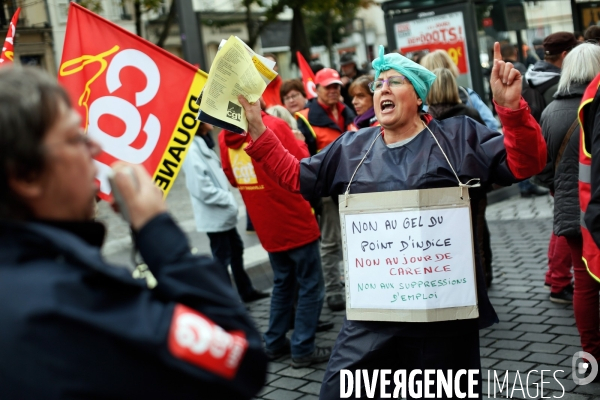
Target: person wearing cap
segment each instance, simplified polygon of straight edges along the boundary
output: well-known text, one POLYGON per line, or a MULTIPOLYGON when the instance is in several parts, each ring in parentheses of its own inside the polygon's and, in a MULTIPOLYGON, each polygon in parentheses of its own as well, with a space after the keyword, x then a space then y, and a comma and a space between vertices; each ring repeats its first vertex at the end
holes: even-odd
MULTIPOLYGON (((339 100, 342 81, 337 71, 330 68, 324 68, 315 75, 317 97, 309 100, 305 109, 298 112, 298 128, 304 135, 312 155, 321 151, 347 131, 355 129, 353 123, 356 114, 339 100), (314 142, 314 147, 310 146, 314 142)), ((325 281, 326 301, 329 308, 333 311, 340 311, 345 309, 345 296, 341 278, 342 246, 340 222, 336 201, 329 196, 322 196, 322 209, 320 222, 321 234, 321 254, 325 281)))
POLYGON ((342 134, 347 131, 352 127, 352 122, 356 113, 340 101, 341 88, 343 83, 339 74, 336 70, 329 68, 324 68, 316 73, 315 78, 317 97, 309 100, 306 104, 305 108, 299 112, 303 117, 298 126, 300 131, 308 138, 314 138, 314 147, 311 146, 311 141, 307 140, 311 155, 315 154, 320 151, 342 134))
POLYGON ((544 57, 534 64, 533 68, 526 73, 525 77, 530 86, 534 88, 544 86, 543 94, 546 106, 552 102, 558 86, 562 64, 568 52, 579 44, 573 33, 567 32, 556 32, 546 37, 543 42, 544 57), (554 82, 550 87, 546 87, 549 82, 554 82))
POLYGON ((352 103, 353 96, 350 95, 349 90, 350 86, 354 80, 361 76, 366 75, 366 73, 358 68, 356 62, 354 54, 350 52, 345 52, 340 57, 340 74, 342 83, 342 87, 341 91, 344 103, 347 106, 356 112, 352 103))
MULTIPOLYGON (((397 53, 385 54, 381 45, 379 57, 372 62, 376 80, 370 85, 374 95, 375 112, 381 126, 365 128, 342 136, 318 154, 299 161, 287 154, 273 133, 261 123, 259 105, 248 103, 243 96, 238 97, 246 112, 251 140, 245 151, 283 187, 306 196, 341 196, 352 181, 350 193, 365 193, 448 187, 458 185, 450 164, 462 182, 478 177, 482 185, 495 183, 505 186, 538 173, 546 163, 546 146, 539 127, 521 96, 521 75, 512 65, 501 60, 499 43, 494 45, 494 63, 490 83, 499 117, 504 127, 504 136, 464 116, 438 121, 420 111, 436 75, 397 53)), ((480 369, 478 330, 491 326, 498 318, 487 296, 480 258, 475 256, 479 317, 472 319, 419 323, 345 320, 333 350, 321 388, 320 400, 340 399, 340 370, 364 370, 370 377, 377 369, 406 370, 408 375, 412 370, 439 369, 444 370, 480 369)), ((417 384, 423 385, 422 375, 416 374, 417 384)), ((476 212, 477 201, 472 201, 472 212, 476 212)), ((395 385, 387 386, 389 395, 395 385)), ((465 379, 459 384, 464 390, 465 379)), ((376 383, 376 394, 381 389, 376 383)), ((476 256, 478 243, 474 243, 476 256)))

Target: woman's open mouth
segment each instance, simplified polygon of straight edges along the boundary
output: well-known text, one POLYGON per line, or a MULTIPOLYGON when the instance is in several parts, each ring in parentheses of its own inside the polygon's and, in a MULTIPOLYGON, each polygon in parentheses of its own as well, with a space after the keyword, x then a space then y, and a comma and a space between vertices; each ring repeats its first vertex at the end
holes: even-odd
POLYGON ((381 112, 384 113, 392 112, 395 108, 395 104, 390 100, 385 100, 380 103, 381 112))

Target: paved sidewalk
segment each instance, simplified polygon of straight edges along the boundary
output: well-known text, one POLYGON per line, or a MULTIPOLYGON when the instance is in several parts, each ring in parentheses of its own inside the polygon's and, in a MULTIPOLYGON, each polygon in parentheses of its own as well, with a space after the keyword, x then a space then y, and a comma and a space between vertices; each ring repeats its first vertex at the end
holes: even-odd
MULTIPOLYGON (((487 213, 492 237, 494 279, 489 295, 500 318, 500 323, 481 331, 481 356, 484 399, 488 394, 487 376, 490 371, 491 380, 489 397, 536 398, 561 398, 567 400, 600 400, 600 383, 577 387, 571 378, 571 361, 573 354, 581 349, 571 306, 553 304, 549 299, 549 292, 543 288, 544 273, 547 265, 546 253, 552 222, 552 198, 548 196, 530 199, 522 199, 517 196, 490 206, 487 213), (504 388, 502 394, 493 392, 494 371, 501 382, 508 372, 509 389, 504 388), (540 393, 540 370, 551 370, 544 373, 544 390, 540 393), (529 376, 529 386, 527 389, 527 372, 537 370, 529 376), (522 383, 523 392, 517 378, 517 370, 522 383), (560 386, 553 377, 554 372, 560 386)), ((257 398, 277 400, 317 399, 326 364, 316 365, 310 368, 291 369, 289 356, 270 363, 266 385, 257 398)), ((343 321, 344 312, 331 312, 324 306, 322 319, 335 322, 335 328, 330 331, 317 334, 317 345, 333 345, 343 321)), ((269 299, 264 299, 249 306, 250 312, 262 332, 267 328, 269 313, 269 299)))
MULTIPOLYGON (((501 382, 508 369, 509 391, 496 397, 530 398, 555 397, 567 400, 600 400, 600 383, 576 387, 571 378, 571 360, 574 353, 581 349, 571 306, 557 305, 549 301, 549 292, 543 288, 544 273, 547 265, 546 255, 552 222, 553 201, 550 196, 526 199, 515 196, 489 206, 487 212, 492 238, 494 274, 494 283, 488 294, 502 322, 481 332, 481 346, 483 390, 487 396, 487 372, 493 378, 494 370, 501 382), (524 387, 527 383, 527 372, 535 369, 556 371, 562 389, 548 372, 544 376, 544 391, 535 395, 540 379, 539 372, 529 376, 529 395, 521 391, 518 382, 513 393, 512 388, 518 370, 524 387)), ((270 364, 266 385, 260 393, 258 398, 279 400, 296 399, 317 399, 326 363, 303 369, 291 369, 289 358, 282 358, 270 364)), ((237 192, 240 209, 238 229, 244 242, 246 267, 256 287, 263 290, 272 287, 272 272, 265 253, 255 235, 245 233, 245 209, 237 192)), ((189 196, 182 178, 176 180, 167 202, 171 212, 189 236, 191 243, 202 253, 210 253, 206 234, 196 232, 189 196)), ((131 245, 127 225, 111 212, 105 204, 101 202, 99 216, 107 225, 110 231, 103 252, 111 261, 128 264, 131 245)), ((335 327, 330 332, 317 333, 317 346, 333 345, 342 324, 344 312, 333 313, 325 306, 321 319, 334 321, 335 327)), ((261 332, 267 329, 269 315, 269 299, 264 299, 249 306, 250 312, 261 332)))

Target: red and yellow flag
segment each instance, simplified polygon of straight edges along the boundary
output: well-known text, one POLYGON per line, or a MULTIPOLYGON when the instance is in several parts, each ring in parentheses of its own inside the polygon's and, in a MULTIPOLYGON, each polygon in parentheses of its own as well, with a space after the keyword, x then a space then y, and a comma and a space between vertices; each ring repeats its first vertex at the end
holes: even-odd
POLYGON ((12 18, 10 23, 9 28, 2 50, 0 54, 0 65, 9 64, 13 62, 14 54, 14 39, 16 32, 16 27, 20 10, 20 6, 14 14, 12 18))
POLYGON ((302 77, 303 82, 305 89, 307 99, 313 98, 317 96, 316 91, 316 86, 314 82, 315 77, 313 72, 309 65, 301 53, 298 50, 296 53, 298 64, 302 77))
POLYGON ((74 106, 82 116, 82 124, 88 135, 102 145, 103 152, 94 158, 99 171, 97 177, 100 187, 100 197, 106 200, 111 199, 111 192, 107 177, 111 165, 118 160, 143 165, 166 196, 171 188, 200 122, 195 119, 198 111, 196 100, 207 79, 206 73, 145 40, 76 4, 71 1, 69 12, 64 47, 58 80, 68 91, 74 106))

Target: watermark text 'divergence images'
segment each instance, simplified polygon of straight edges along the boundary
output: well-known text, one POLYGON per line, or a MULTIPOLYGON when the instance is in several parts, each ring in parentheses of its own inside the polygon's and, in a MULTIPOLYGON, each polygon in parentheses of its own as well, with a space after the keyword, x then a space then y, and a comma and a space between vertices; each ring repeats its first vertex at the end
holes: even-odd
MULTIPOLYGON (((445 370, 435 369, 391 370, 392 369, 358 370, 353 371, 344 369, 340 372, 340 398, 361 398, 363 394, 368 398, 460 398, 478 398, 478 384, 482 385, 481 391, 491 397, 501 396, 508 398, 564 398, 565 390, 560 378, 566 370, 533 369, 525 372, 515 371, 487 371, 487 376, 483 376, 480 383, 480 371, 476 369, 445 370), (551 387, 554 392, 552 396, 544 396, 544 390, 551 387)), ((588 353, 580 351, 572 357, 572 379, 578 385, 590 384, 598 375, 598 362, 588 353)))

